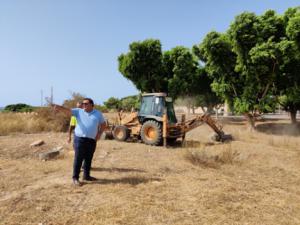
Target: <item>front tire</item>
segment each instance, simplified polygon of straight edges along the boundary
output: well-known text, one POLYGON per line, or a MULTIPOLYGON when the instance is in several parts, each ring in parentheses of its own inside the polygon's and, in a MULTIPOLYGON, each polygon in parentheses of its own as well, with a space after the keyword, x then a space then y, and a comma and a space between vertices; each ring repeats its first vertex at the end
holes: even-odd
POLYGON ((155 146, 163 144, 162 143, 162 131, 161 124, 156 121, 152 120, 148 120, 142 125, 141 132, 141 138, 144 143, 148 145, 155 145, 155 146))
POLYGON ((125 141, 129 138, 130 134, 130 133, 129 129, 125 126, 118 125, 120 126, 116 126, 113 131, 113 136, 115 140, 120 141, 125 141))

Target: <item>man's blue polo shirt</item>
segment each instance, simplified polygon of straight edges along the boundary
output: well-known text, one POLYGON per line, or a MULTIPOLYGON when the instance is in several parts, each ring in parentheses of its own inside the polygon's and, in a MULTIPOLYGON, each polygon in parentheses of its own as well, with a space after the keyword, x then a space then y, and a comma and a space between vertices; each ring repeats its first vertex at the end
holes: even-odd
POLYGON ((77 108, 73 108, 72 111, 72 115, 76 117, 77 122, 77 126, 75 128, 75 135, 78 137, 84 137, 88 138, 95 139, 98 132, 98 129, 99 125, 106 121, 104 119, 102 113, 97 110, 93 109, 91 112, 87 112, 83 109, 77 108))

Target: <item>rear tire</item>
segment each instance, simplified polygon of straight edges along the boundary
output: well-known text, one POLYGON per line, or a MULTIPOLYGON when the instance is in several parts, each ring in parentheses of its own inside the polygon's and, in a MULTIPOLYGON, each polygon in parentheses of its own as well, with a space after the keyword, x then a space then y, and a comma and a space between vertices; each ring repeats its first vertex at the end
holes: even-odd
POLYGON ((167 138, 167 143, 170 145, 175 145, 177 140, 177 138, 167 138))
POLYGON ((120 125, 115 127, 112 133, 113 133, 113 136, 115 140, 120 141, 125 141, 129 138, 130 134, 130 130, 125 126, 120 125))
POLYGON ((160 123, 159 123, 156 121, 152 120, 148 120, 142 125, 141 132, 141 138, 144 143, 148 145, 155 145, 155 146, 163 144, 162 143, 162 129, 160 123))

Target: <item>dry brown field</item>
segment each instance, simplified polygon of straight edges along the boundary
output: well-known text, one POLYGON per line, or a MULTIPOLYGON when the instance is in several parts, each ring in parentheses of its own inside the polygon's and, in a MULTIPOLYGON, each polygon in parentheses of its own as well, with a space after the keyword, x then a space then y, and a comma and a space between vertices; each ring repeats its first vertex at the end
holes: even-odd
POLYGON ((234 141, 226 143, 215 143, 210 141, 209 137, 212 132, 208 126, 204 125, 188 133, 184 147, 177 145, 169 148, 148 146, 141 143, 128 142, 124 143, 108 140, 99 140, 94 158, 92 173, 98 180, 94 182, 86 182, 82 187, 73 187, 71 180, 73 153, 72 145, 67 143, 67 133, 48 132, 35 134, 25 134, 15 133, 0 137, 0 224, 41 224, 45 225, 72 224, 121 224, 154 225, 214 224, 300 224, 300 139, 299 130, 290 128, 289 121, 268 121, 258 124, 259 132, 248 132, 244 122, 227 121, 224 125, 224 130, 233 135, 234 141), (38 154, 58 146, 63 146, 63 153, 58 158, 47 161, 39 161, 38 154), (46 143, 39 147, 30 147, 30 143, 42 139, 46 143))

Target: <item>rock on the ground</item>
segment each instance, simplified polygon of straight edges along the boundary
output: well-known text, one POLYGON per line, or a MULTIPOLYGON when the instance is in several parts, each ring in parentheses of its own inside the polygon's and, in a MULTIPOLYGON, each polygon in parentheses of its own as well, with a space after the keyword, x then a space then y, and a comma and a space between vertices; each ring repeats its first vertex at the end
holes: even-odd
POLYGON ((30 147, 34 147, 42 145, 45 143, 43 140, 38 140, 36 141, 31 144, 30 143, 30 147))
POLYGON ((54 149, 46 152, 42 153, 39 154, 39 159, 42 160, 49 160, 54 158, 58 156, 63 149, 62 147, 58 147, 54 149))

